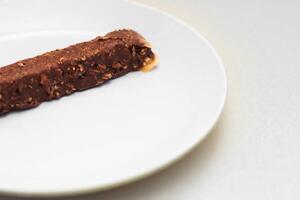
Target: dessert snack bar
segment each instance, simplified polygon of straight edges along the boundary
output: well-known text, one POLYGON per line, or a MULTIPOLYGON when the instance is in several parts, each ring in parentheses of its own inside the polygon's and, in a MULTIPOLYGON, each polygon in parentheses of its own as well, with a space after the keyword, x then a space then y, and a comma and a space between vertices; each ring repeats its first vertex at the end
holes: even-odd
POLYGON ((43 102, 69 95, 75 92, 98 86, 110 80, 121 76, 133 71, 143 70, 147 71, 153 68, 156 62, 155 56, 148 42, 140 35, 132 30, 119 30, 109 33, 102 37, 98 37, 93 40, 76 44, 63 49, 54 50, 35 57, 19 61, 15 63, 0 68, 0 115, 7 112, 35 107, 43 102))

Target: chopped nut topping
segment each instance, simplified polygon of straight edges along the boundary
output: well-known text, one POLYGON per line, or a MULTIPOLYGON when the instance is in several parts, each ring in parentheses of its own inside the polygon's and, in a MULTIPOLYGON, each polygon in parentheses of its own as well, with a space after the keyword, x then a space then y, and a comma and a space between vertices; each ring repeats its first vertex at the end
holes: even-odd
POLYGON ((53 89, 55 90, 59 89, 59 86, 58 85, 54 85, 53 89))
POLYGON ((84 71, 84 68, 80 63, 79 67, 79 71, 82 72, 84 71))
POLYGON ((132 55, 135 56, 136 54, 136 49, 134 45, 132 48, 132 55))
POLYGON ((154 67, 155 69, 156 63, 157 65, 157 60, 156 58, 152 59, 149 58, 145 60, 147 61, 142 64, 144 65, 141 69, 141 71, 146 72, 151 71, 154 67))
POLYGON ((145 57, 145 62, 147 62, 147 63, 151 60, 148 56, 146 59, 145 57))
POLYGON ((119 63, 113 64, 113 66, 111 67, 118 69, 122 67, 121 63, 117 62, 119 63))
POLYGON ((148 56, 147 59, 146 57, 144 63, 143 61, 143 66, 144 66, 148 65, 151 60, 148 56))
POLYGON ((147 51, 147 49, 145 48, 143 49, 142 49, 140 53, 142 56, 146 55, 147 51))
POLYGON ((102 78, 105 80, 111 79, 112 78, 112 74, 111 73, 108 73, 104 74, 102 78))
POLYGON ((47 85, 47 84, 49 81, 47 76, 43 74, 42 76, 41 74, 41 79, 40 84, 43 85, 47 85))
POLYGON ((20 67, 21 67, 25 66, 25 64, 21 62, 20 61, 17 65, 20 67))

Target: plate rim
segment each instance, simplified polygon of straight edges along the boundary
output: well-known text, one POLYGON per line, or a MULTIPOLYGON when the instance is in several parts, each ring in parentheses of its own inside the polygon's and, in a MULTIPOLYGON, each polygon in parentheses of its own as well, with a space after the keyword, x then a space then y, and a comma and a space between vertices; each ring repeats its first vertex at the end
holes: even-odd
POLYGON ((166 160, 161 164, 139 173, 112 183, 109 183, 104 185, 86 186, 79 189, 63 189, 55 191, 37 191, 35 192, 23 190, 3 189, 0 188, 0 193, 6 195, 11 196, 34 197, 51 197, 68 196, 72 196, 84 194, 88 193, 99 192, 122 186, 148 177, 154 174, 167 168, 180 160, 192 151, 196 147, 210 134, 212 130, 216 125, 219 120, 222 113, 224 109, 226 101, 228 89, 227 84, 227 78, 224 64, 221 58, 216 50, 212 44, 203 35, 190 25, 178 18, 164 11, 149 5, 134 1, 130 0, 121 0, 124 2, 132 6, 138 7, 143 9, 147 9, 158 14, 163 15, 176 22, 183 26, 192 32, 202 40, 209 48, 217 59, 219 67, 223 74, 224 95, 222 101, 222 102, 219 106, 216 116, 206 131, 203 131, 203 134, 199 135, 198 139, 191 144, 186 147, 183 151, 176 155, 170 160, 166 160))

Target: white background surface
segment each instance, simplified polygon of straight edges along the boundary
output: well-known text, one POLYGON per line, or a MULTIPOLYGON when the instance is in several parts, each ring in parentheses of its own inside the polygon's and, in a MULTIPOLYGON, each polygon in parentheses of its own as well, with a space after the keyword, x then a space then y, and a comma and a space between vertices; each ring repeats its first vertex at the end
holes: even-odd
MULTIPOLYGON (((182 19, 194 27, 210 41, 218 51, 224 62, 228 79, 228 97, 224 112, 218 124, 209 137, 185 158, 169 168, 153 176, 135 183, 116 189, 104 192, 77 197, 60 199, 109 200, 121 199, 126 200, 155 200, 159 199, 168 200, 217 200, 250 199, 279 200, 283 199, 292 200, 300 199, 300 79, 300 11, 300 1, 278 1, 264 0, 246 1, 234 0, 220 1, 201 0, 197 1, 169 0, 159 1, 141 0, 145 3, 166 11, 182 19)), ((14 199, 7 197, 0 197, 1 200, 14 199)))

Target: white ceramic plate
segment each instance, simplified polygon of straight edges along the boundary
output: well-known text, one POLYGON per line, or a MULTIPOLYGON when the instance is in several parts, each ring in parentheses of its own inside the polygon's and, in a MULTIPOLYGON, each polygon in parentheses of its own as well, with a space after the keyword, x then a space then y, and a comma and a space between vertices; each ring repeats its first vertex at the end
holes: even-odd
POLYGON ((136 72, 112 81, 104 86, 85 91, 60 100, 44 103, 37 108, 0 117, 0 191, 28 195, 48 195, 71 194, 114 187, 143 177, 165 167, 185 154, 208 134, 218 118, 224 105, 226 90, 226 83, 224 71, 221 61, 212 46, 200 35, 179 21, 156 10, 123 1, 101 1, 57 0, 35 1, 0 0, 0 66, 47 51, 92 38, 120 28, 133 28, 142 34, 153 44, 160 61, 157 69, 149 73, 136 72))

